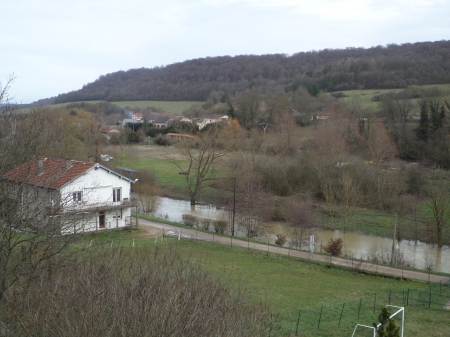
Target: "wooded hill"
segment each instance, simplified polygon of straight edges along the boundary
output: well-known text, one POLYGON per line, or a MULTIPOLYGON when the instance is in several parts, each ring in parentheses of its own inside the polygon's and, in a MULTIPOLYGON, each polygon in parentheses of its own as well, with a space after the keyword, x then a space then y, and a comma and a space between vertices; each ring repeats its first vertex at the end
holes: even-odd
POLYGON ((412 85, 418 85, 450 83, 450 41, 438 41, 399 45, 393 44, 368 48, 325 49, 320 51, 301 52, 290 56, 284 54, 264 55, 250 55, 211 57, 196 59, 161 67, 133 69, 100 76, 97 80, 84 86, 82 89, 59 95, 46 103, 61 103, 78 101, 99 100, 115 101, 136 100, 204 101, 208 98, 220 97, 224 94, 234 96, 254 88, 262 94, 272 94, 293 91, 302 86, 308 89, 314 87, 327 92, 357 89, 379 89, 402 88, 412 85))

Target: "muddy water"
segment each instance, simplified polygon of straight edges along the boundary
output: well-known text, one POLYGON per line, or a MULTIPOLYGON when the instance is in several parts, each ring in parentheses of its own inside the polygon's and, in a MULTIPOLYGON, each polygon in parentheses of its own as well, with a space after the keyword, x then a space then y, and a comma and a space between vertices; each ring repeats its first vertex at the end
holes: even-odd
POLYGON ((180 222, 182 221, 182 214, 190 214, 195 216, 199 218, 207 218, 215 220, 220 219, 228 220, 229 212, 217 208, 213 205, 198 204, 194 206, 196 207, 190 205, 190 202, 185 200, 177 200, 169 198, 160 197, 158 203, 157 209, 154 213, 155 216, 173 221, 180 222))
MULTIPOLYGON (((350 257, 367 260, 369 256, 373 256, 374 254, 388 256, 387 260, 390 261, 393 239, 378 236, 352 232, 343 233, 342 231, 322 230, 315 235, 315 251, 320 252, 322 248, 330 238, 342 238, 344 242, 343 254, 350 257)), ((450 273, 450 246, 445 246, 439 249, 435 246, 418 241, 401 240, 400 242, 396 242, 394 248, 398 254, 395 254, 409 266, 421 269, 425 269, 427 259, 429 265, 433 265, 433 270, 443 272, 450 273)), ((271 233, 284 233, 284 225, 277 223, 271 225, 271 233)), ((275 241, 275 234, 270 234, 260 239, 274 243, 275 241)), ((309 250, 309 244, 307 241, 302 249, 309 250)))
MULTIPOLYGON (((342 238, 344 242, 344 249, 343 254, 357 258, 367 259, 369 255, 384 253, 390 255, 392 250, 392 238, 386 238, 352 232, 344 233, 340 231, 323 230, 316 234, 316 240, 315 250, 320 252, 321 244, 325 245, 330 238, 342 238)), ((446 246, 440 249, 432 245, 414 241, 403 240, 394 246, 401 255, 403 260, 414 266, 415 268, 424 269, 426 264, 425 260, 434 265, 433 270, 450 273, 450 247, 446 246)), ((193 208, 188 201, 182 200, 176 200, 168 198, 159 198, 158 208, 154 213, 155 216, 173 221, 181 222, 182 218, 182 214, 191 214, 200 218, 219 219, 229 220, 230 213, 211 205, 197 205, 193 208)), ((278 233, 283 234, 284 230, 283 224, 277 223, 270 223, 270 234, 256 238, 264 242, 274 243, 278 233)), ((309 245, 305 245, 302 249, 309 249, 309 245)), ((238 231, 237 235, 244 235, 238 231)))

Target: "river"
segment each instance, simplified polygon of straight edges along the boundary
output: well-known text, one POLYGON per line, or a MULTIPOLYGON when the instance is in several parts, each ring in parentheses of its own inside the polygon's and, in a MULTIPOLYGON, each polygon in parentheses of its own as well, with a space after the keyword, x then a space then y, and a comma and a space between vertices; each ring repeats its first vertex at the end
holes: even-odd
MULTIPOLYGON (((388 259, 387 255, 391 255, 393 238, 387 238, 360 233, 352 232, 343 233, 342 231, 321 230, 315 234, 315 251, 319 252, 330 238, 342 238, 344 242, 343 254, 350 257, 366 259, 370 256, 377 256, 381 258, 388 259)), ((401 240, 395 247, 398 253, 397 256, 407 264, 419 269, 425 269, 426 265, 433 266, 432 270, 443 272, 450 273, 450 246, 445 246, 440 249, 435 246, 418 241, 401 240)), ((155 216, 178 222, 182 222, 182 214, 192 214, 199 218, 220 219, 228 220, 230 215, 229 212, 217 208, 213 205, 199 205, 191 206, 189 201, 160 197, 157 208, 154 213, 155 216)), ((270 223, 271 230, 269 234, 256 238, 263 242, 275 243, 277 233, 284 234, 284 225, 280 223, 270 223)), ((236 226, 236 231, 237 235, 244 235, 236 226)), ((309 249, 309 245, 304 245, 302 249, 309 249)))

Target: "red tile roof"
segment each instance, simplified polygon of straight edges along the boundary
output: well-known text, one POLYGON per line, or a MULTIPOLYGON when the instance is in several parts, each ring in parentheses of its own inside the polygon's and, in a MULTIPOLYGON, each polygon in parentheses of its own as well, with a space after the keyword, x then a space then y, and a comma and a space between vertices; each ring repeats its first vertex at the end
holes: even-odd
POLYGON ((47 158, 42 158, 43 168, 41 175, 39 172, 38 163, 39 159, 37 158, 20 166, 5 174, 3 178, 11 181, 20 182, 52 189, 59 189, 64 185, 87 171, 95 165, 91 162, 71 161, 71 166, 66 169, 66 160, 47 158))

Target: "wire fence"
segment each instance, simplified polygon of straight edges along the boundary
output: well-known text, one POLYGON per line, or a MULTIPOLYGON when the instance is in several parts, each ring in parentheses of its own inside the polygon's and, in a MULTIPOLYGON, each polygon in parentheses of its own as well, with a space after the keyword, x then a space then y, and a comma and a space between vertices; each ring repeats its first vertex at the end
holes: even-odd
MULTIPOLYGON (((302 308, 286 317, 288 321, 295 322, 292 327, 284 327, 287 331, 296 336, 300 335, 304 332, 311 332, 315 330, 324 330, 340 328, 345 326, 344 330, 354 326, 360 322, 376 322, 378 314, 383 306, 390 305, 415 307, 421 309, 441 309, 445 308, 450 309, 450 277, 443 278, 439 283, 429 283, 429 289, 425 290, 412 289, 398 290, 390 290, 364 295, 359 298, 336 304, 325 304, 312 307, 302 308)), ((183 235, 183 229, 175 230, 162 229, 160 235, 151 239, 155 245, 163 242, 165 238, 169 237, 181 240, 182 238, 193 240, 201 238, 202 232, 196 231, 194 235, 190 234, 185 230, 183 235)), ((133 239, 121 239, 110 240, 100 242, 96 240, 91 240, 90 245, 95 245, 100 244, 114 246, 118 245, 125 246, 134 246, 138 243, 133 239)), ((232 245, 233 238, 215 235, 207 240, 213 243, 220 238, 228 239, 232 245)), ((249 249, 253 243, 249 241, 249 249)), ((268 246, 268 251, 272 248, 268 246)))
POLYGON ((396 290, 390 290, 362 296, 358 299, 348 301, 343 303, 332 305, 323 305, 300 309, 298 312, 296 322, 292 332, 297 336, 304 332, 309 332, 313 330, 325 330, 338 328, 343 325, 347 326, 353 326, 359 322, 376 322, 378 314, 384 306, 388 305, 403 306, 413 306, 422 309, 442 309, 447 306, 450 306, 450 282, 443 282, 435 284, 430 284, 430 291, 423 290, 409 289, 400 291, 396 290))

